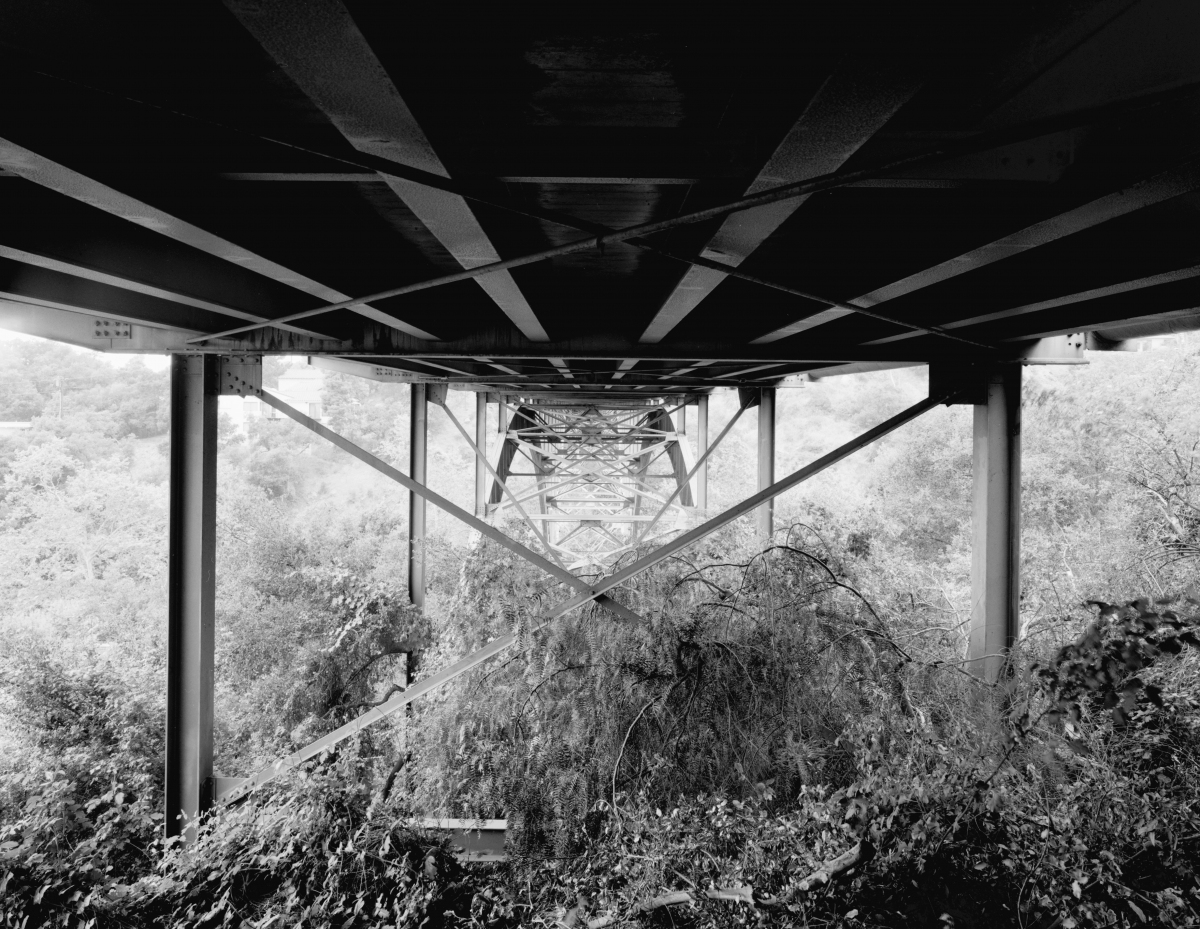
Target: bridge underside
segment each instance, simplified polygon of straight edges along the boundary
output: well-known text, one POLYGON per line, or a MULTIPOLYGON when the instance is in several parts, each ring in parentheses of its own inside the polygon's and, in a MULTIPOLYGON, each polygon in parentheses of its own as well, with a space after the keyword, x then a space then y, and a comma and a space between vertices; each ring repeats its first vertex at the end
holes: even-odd
MULTIPOLYGON (((1017 632, 1021 365, 1085 362, 1084 350, 1128 348, 1128 340, 1200 327, 1200 7, 1191 0, 1102 0, 1030 5, 1001 0, 941 8, 842 2, 806 6, 802 28, 778 28, 772 13, 672 5, 560 9, 496 4, 464 15, 367 0, 182 0, 164 5, 136 0, 105 10, 84 0, 20 0, 0 13, 0 326, 103 351, 173 353, 170 700, 167 780, 170 821, 252 788, 213 778, 211 759, 216 396, 260 392, 263 354, 301 354, 325 368, 412 385, 414 456, 403 473, 293 411, 284 411, 412 491, 410 585, 422 601, 424 503, 447 504, 424 487, 424 425, 449 388, 476 392, 476 447, 476 513, 455 513, 560 579, 572 592, 544 621, 592 600, 631 618, 606 591, 725 521, 751 512, 769 538, 773 496, 941 400, 975 406, 974 668, 994 678, 1017 632), (777 481, 774 471, 774 390, 783 380, 928 364, 931 399, 811 467, 777 481), (760 493, 725 515, 707 513, 708 394, 735 387, 758 420, 760 493), (507 514, 526 522, 537 552, 498 531, 507 514), (488 454, 488 412, 504 423, 503 440, 488 454), (690 411, 698 439, 695 459, 681 438, 690 411)), ((497 652, 490 650, 413 686, 389 712, 497 652)))

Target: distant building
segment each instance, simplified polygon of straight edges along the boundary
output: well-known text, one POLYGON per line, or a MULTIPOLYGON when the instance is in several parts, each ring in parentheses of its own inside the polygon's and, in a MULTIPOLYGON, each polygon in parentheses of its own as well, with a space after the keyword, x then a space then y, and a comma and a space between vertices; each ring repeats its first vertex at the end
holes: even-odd
MULTIPOLYGON (((268 391, 315 419, 320 419, 322 414, 322 392, 325 375, 320 369, 307 365, 295 365, 279 377, 279 389, 268 391)), ((271 415, 277 419, 280 414, 272 410, 271 415)))
POLYGON ((22 431, 31 428, 32 422, 5 421, 0 423, 0 438, 10 437, 18 434, 22 431))
MULTIPOLYGON (((279 388, 264 388, 265 391, 320 422, 323 414, 322 393, 325 375, 321 370, 307 365, 295 365, 279 376, 279 388)), ((285 418, 278 411, 266 406, 256 397, 221 396, 220 401, 220 414, 229 417, 240 434, 246 434, 249 422, 260 418, 275 419, 285 418)))

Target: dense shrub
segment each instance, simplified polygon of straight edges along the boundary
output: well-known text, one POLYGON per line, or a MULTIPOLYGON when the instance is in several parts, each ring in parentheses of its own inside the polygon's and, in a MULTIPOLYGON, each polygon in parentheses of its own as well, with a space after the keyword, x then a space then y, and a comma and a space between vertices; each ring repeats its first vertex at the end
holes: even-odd
POLYGON ((0 675, 0 686, 17 719, 21 720, 29 756, 21 766, 9 759, 2 770, 5 785, 0 804, 0 926, 18 927, 87 925, 106 909, 111 894, 151 870, 159 862, 163 799, 161 789, 163 746, 162 705, 150 694, 134 691, 107 671, 69 670, 42 645, 10 641, 11 651, 0 675))
POLYGON ((746 783, 740 800, 724 795, 690 795, 663 805, 644 790, 619 799, 622 808, 578 859, 531 865, 548 891, 539 906, 565 909, 583 900, 582 915, 656 918, 673 894, 690 925, 716 926, 754 919, 748 900, 777 925, 1138 926, 1189 926, 1200 913, 1200 847, 1196 797, 1200 795, 1200 666, 1197 656, 1169 657, 1194 640, 1195 620, 1153 610, 1144 602, 1109 611, 1074 644, 1061 650, 1035 674, 970 702, 954 696, 958 711, 933 724, 932 704, 947 697, 930 690, 912 695, 915 713, 903 727, 879 713, 867 713, 839 736, 837 745, 853 759, 855 774, 844 787, 804 786, 784 805, 769 782, 746 783), (864 860, 814 891, 803 889, 824 863, 856 847, 864 860), (738 903, 706 900, 703 891, 714 886, 737 892, 738 903))
MULTIPOLYGON (((1026 372, 1022 650, 1001 687, 982 686, 962 664, 969 599, 969 410, 941 409, 779 503, 807 525, 780 532, 766 553, 737 525, 612 593, 646 618, 631 624, 593 606, 536 632, 537 618, 565 592, 490 542, 465 551, 449 533, 429 541, 430 593, 426 618, 406 607, 404 501, 341 469, 291 423, 259 423, 245 438, 223 433, 220 502, 217 753, 221 774, 245 774, 385 698, 400 680, 398 652, 417 646, 422 674, 514 630, 521 647, 414 708, 415 745, 399 741, 400 720, 371 729, 200 826, 200 842, 185 852, 161 843, 161 723, 166 459, 132 438, 162 431, 165 375, 131 371, 137 401, 118 409, 113 374, 67 381, 62 419, 54 380, 26 359, 3 387, 13 419, 41 416, 30 431, 0 443, 7 538, 0 690, 6 732, 22 749, 0 760, 0 925, 211 926, 576 925, 626 919, 631 924, 873 926, 1195 926, 1200 845, 1200 686, 1191 619, 1148 602, 1083 612, 1072 602, 1134 589, 1196 591, 1195 360, 1182 352, 1112 375, 1120 359, 1099 359, 1091 370, 1026 372), (459 870, 435 838, 412 829, 410 813, 509 817, 514 860, 500 868, 459 870), (821 865, 855 849, 858 863, 818 882, 821 865), (41 622, 43 647, 26 646, 12 629, 41 622), (121 659, 106 667, 87 650, 103 641, 121 659)), ((810 459, 925 387, 923 378, 893 371, 869 382, 849 378, 780 396, 780 469, 810 459)), ((347 379, 333 384, 326 407, 337 427, 392 461, 404 461, 408 419, 402 389, 347 379)), ((729 502, 752 485, 751 448, 734 434, 712 462, 714 502, 729 502)), ((469 507, 465 452, 434 452, 430 478, 469 507)), ((435 413, 430 434, 451 428, 435 413)))
MULTIPOLYGON (((639 579, 636 594, 622 593, 646 618, 645 624, 627 622, 597 608, 532 632, 540 608, 553 602, 545 587, 530 588, 508 556, 485 548, 477 559, 492 569, 471 572, 454 613, 474 617, 476 635, 517 631, 521 655, 499 667, 485 668, 422 706, 417 747, 423 770, 416 786, 419 805, 455 815, 508 816, 519 850, 567 854, 584 835, 584 825, 597 803, 634 784, 662 803, 681 792, 742 797, 748 784, 771 781, 777 797, 790 800, 805 783, 843 783, 852 772, 852 761, 835 743, 849 722, 868 709, 886 705, 898 716, 910 711, 897 667, 903 653, 893 646, 867 604, 830 568, 825 557, 785 544, 737 562, 696 566, 678 558, 639 579)), ((737 546, 736 535, 727 534, 712 541, 710 552, 737 546)), ((476 644, 456 634, 454 650, 460 653, 476 644)))
MULTIPOLYGON (((31 653, 23 677, 4 682, 58 773, 9 793, 3 837, 5 919, 25 925, 242 926, 277 920, 316 926, 523 925, 574 909, 574 918, 723 925, 765 918, 778 925, 977 926, 1189 925, 1200 911, 1196 796, 1200 796, 1200 689, 1194 620, 1144 602, 1101 609, 1075 642, 1047 656, 1018 655, 1018 674, 988 689, 948 662, 927 662, 909 653, 830 565, 830 559, 787 544, 739 563, 666 566, 641 588, 645 627, 594 614, 522 638, 523 652, 423 710, 416 795, 390 795, 380 776, 392 757, 373 740, 349 742, 250 801, 202 824, 200 842, 186 851, 159 846, 156 784, 161 745, 128 739, 158 729, 145 702, 99 674, 69 674, 43 654, 31 653), (514 825, 513 859, 505 867, 462 872, 437 840, 412 829, 410 814, 439 796, 453 814, 507 813, 514 825), (825 863, 853 850, 855 866, 816 881, 825 863)), ((517 595, 548 599, 549 590, 522 587, 521 572, 491 565, 509 581, 494 603, 496 625, 530 623, 517 595)), ((339 589, 351 616, 341 640, 370 625, 381 602, 347 578, 339 589)), ((482 570, 465 572, 464 598, 496 595, 482 570)))

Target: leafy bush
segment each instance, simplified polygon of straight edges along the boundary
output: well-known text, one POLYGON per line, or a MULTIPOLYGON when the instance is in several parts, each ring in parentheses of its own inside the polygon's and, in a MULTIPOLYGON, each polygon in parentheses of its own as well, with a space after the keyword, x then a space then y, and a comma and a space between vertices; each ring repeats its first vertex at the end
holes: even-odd
POLYGON ((0 688, 22 725, 31 756, 22 766, 10 762, 4 772, 6 790, 0 801, 0 926, 88 926, 105 909, 110 894, 153 868, 159 859, 163 800, 161 790, 163 747, 162 705, 148 695, 136 693, 108 672, 70 670, 38 645, 16 642, 0 674, 0 688))
POLYGON ((628 797, 585 854, 566 863, 530 863, 545 889, 540 909, 579 907, 577 918, 656 918, 671 905, 685 908, 691 926, 718 926, 765 916, 776 925, 1136 926, 1191 926, 1200 912, 1200 839, 1195 798, 1200 790, 1200 691, 1195 654, 1175 660, 1176 645, 1194 644, 1196 619, 1151 611, 1145 601, 1108 610, 1099 622, 1035 673, 975 702, 959 700, 960 712, 933 725, 926 710, 938 696, 930 690, 912 697, 916 711, 904 727, 878 713, 867 713, 838 738, 839 747, 854 759, 855 775, 842 789, 807 785, 783 806, 767 783, 747 784, 743 800, 711 795, 683 796, 662 805, 645 790, 628 797), (812 876, 848 850, 858 850, 861 862, 822 883, 812 876), (1111 694, 1133 694, 1132 684, 1145 697, 1132 706, 1113 703, 1111 694))
POLYGON ((202 826, 195 847, 168 853, 159 872, 128 888, 111 915, 132 916, 142 925, 163 925, 185 929, 212 929, 219 926, 265 925, 281 919, 284 925, 303 925, 321 929, 348 926, 438 927, 452 922, 447 913, 467 914, 474 892, 440 839, 421 834, 370 807, 371 789, 357 781, 363 766, 351 749, 316 773, 291 778, 281 793, 227 812, 202 826))
MULTIPOLYGON (((779 925, 1188 926, 1200 910, 1196 800, 1200 793, 1200 694, 1194 620, 1143 602, 1103 609, 1077 640, 992 689, 944 663, 915 660, 823 557, 787 545, 737 563, 666 565, 641 588, 645 627, 592 614, 524 638, 524 653, 422 710, 418 792, 390 797, 379 776, 392 761, 374 740, 350 741, 251 801, 204 822, 192 849, 159 848, 155 782, 161 745, 120 742, 132 732, 156 731, 143 704, 101 676, 68 674, 34 654, 22 678, 5 680, 10 699, 33 709, 28 722, 62 772, 42 785, 27 778, 4 812, 5 907, 31 925, 238 926, 280 919, 319 926, 526 925, 541 919, 670 921, 680 906, 697 927, 748 923, 761 917, 779 925), (505 867, 463 873, 438 842, 405 824, 436 795, 459 814, 507 813, 514 827, 513 860, 505 867), (132 772, 102 758, 145 758, 132 772)), ((553 592, 491 551, 465 576, 464 601, 474 596, 482 621, 460 626, 460 638, 522 625, 553 592)), ((348 572, 308 576, 345 612, 331 645, 351 644, 338 673, 353 665, 355 641, 371 650, 384 601, 348 572)))
MULTIPOLYGON (((516 630, 522 654, 498 668, 484 669, 420 708, 416 750, 423 763, 416 794, 422 808, 469 816, 507 815, 519 851, 568 853, 584 836, 597 803, 634 786, 664 804, 682 792, 742 797, 758 783, 768 784, 782 803, 807 783, 844 783, 854 768, 836 740, 851 720, 882 704, 899 718, 911 711, 897 667, 903 652, 891 645, 878 617, 820 556, 792 546, 778 546, 740 562, 721 562, 699 567, 678 558, 640 578, 632 604, 647 618, 645 625, 619 621, 597 608, 536 633, 528 632, 540 608, 552 601, 546 585, 510 564, 510 556, 483 548, 453 614, 477 617, 472 629, 482 638, 516 630)), ((477 645, 460 633, 445 653, 461 653, 477 645)), ((711 542, 711 551, 726 550, 737 541, 730 533, 711 542)))

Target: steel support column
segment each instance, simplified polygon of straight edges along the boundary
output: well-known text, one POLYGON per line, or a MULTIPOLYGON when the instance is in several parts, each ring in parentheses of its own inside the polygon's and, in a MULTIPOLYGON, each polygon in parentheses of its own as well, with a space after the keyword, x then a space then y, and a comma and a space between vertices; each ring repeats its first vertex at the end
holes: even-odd
MULTIPOLYGON (((409 498, 409 592, 412 605, 424 609, 426 588, 425 577, 426 503, 424 498, 410 491, 409 498)), ((410 462, 409 475, 415 481, 422 484, 427 482, 426 468, 427 460, 427 388, 425 384, 412 384, 411 389, 410 414, 410 462)))
MULTIPOLYGON (((761 388, 758 406, 758 478, 757 489, 761 491, 774 483, 775 465, 775 388, 761 388)), ((755 516, 758 536, 763 543, 769 543, 773 534, 773 524, 774 502, 773 498, 763 504, 757 511, 755 516)))
POLYGON ((488 469, 486 460, 487 450, 487 398, 485 393, 481 391, 476 394, 475 443, 477 447, 475 466, 475 515, 482 518, 486 517, 488 469))
POLYGON ((973 673, 993 682, 999 679, 1007 659, 1007 651, 1017 639, 1020 586, 1019 558, 1021 494, 1020 449, 1021 366, 1013 364, 997 367, 987 374, 986 399, 974 407, 972 609, 968 654, 973 673))
POLYGON ((166 835, 195 839, 195 819, 212 804, 215 578, 217 406, 219 391, 219 358, 213 356, 173 355, 171 373, 168 637, 165 792, 166 835))
POLYGON ((707 509, 707 485, 708 463, 705 457, 708 447, 708 423, 709 399, 707 395, 697 398, 697 459, 699 464, 696 470, 695 497, 696 507, 702 511, 707 509))

